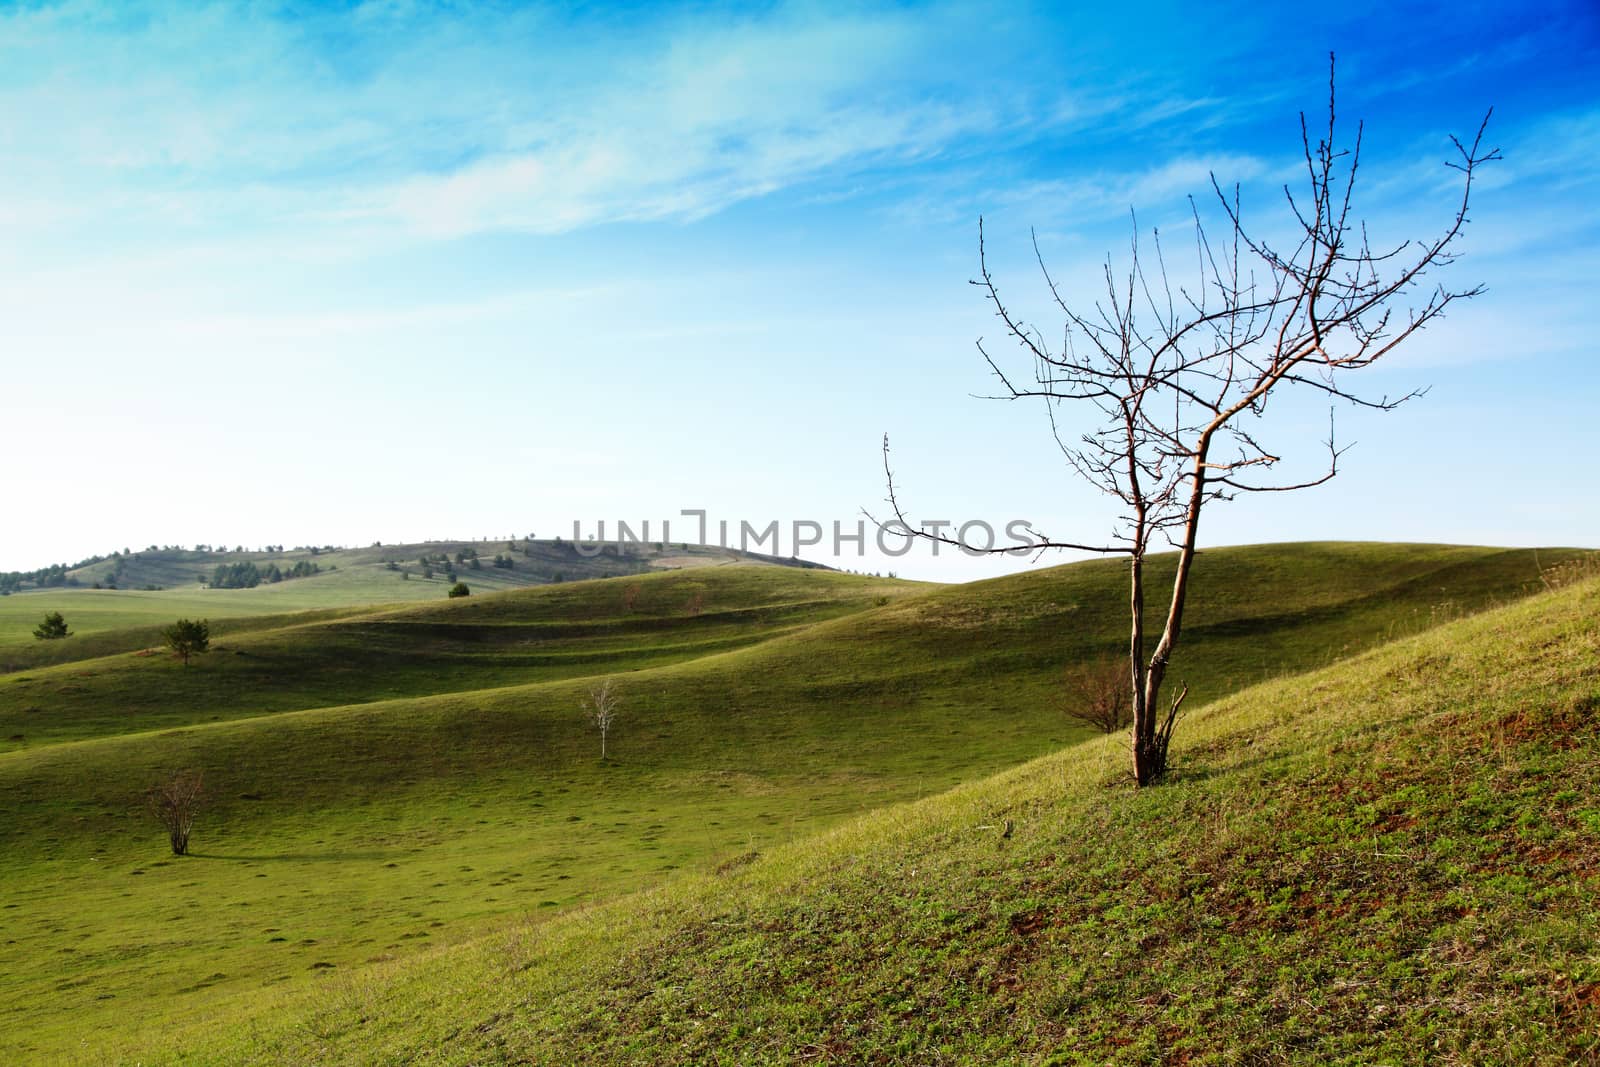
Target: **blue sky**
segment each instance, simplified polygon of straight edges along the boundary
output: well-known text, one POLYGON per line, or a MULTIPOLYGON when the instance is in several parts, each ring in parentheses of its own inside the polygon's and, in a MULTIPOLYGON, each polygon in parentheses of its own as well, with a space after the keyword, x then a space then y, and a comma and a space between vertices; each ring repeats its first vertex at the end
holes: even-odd
MULTIPOLYGON (((1115 511, 1062 469, 1040 411, 972 398, 993 388, 973 344, 995 326, 971 279, 981 213, 996 274, 1022 310, 1051 325, 1029 242, 1032 229, 1065 291, 1092 299, 1102 259, 1127 248, 1130 214, 1171 234, 1211 174, 1241 184, 1253 217, 1273 220, 1298 152, 1298 114, 1324 106, 1327 52, 1338 52, 1340 115, 1367 122, 1361 206, 1380 236, 1423 237, 1447 222, 1452 200, 1447 141, 1496 108, 1490 136, 1507 157, 1486 174, 1452 283, 1489 288, 1368 375, 1375 393, 1431 385, 1424 399, 1385 417, 1341 413, 1341 438, 1358 441, 1337 481, 1319 490, 1216 507, 1203 526, 1207 544, 1318 538, 1600 544, 1594 279, 1600 210, 1600 20, 1591 4, 1336 4, 1326 11, 1193 5, 536 5, 376 3, 0 5, 0 386, 11 449, 0 570, 152 543, 351 543, 523 533, 674 519, 674 539, 695 533, 685 508, 737 523, 855 522, 884 496, 878 447, 886 431, 916 518, 1032 522, 1056 535, 1104 536, 1115 511)), ((804 553, 843 565, 953 581, 1031 564, 954 555, 857 558, 804 553)), ((1279 428, 1314 455, 1326 405, 1285 405, 1279 428)))

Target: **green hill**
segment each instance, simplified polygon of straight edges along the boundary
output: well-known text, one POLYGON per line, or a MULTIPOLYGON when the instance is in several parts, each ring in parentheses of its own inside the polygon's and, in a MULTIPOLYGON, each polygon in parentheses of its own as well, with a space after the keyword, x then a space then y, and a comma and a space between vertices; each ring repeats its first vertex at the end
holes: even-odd
POLYGON ((1147 792, 1128 788, 1116 741, 1083 744, 937 797, 866 816, 823 835, 605 906, 323 983, 313 991, 229 1005, 224 1020, 159 1038, 154 1047, 192 1062, 665 1063, 1581 1063, 1596 1056, 1600 1027, 1600 582, 1593 581, 1383 647, 1331 668, 1254 687, 1191 715, 1177 739, 1175 779, 1147 792))
MULTIPOLYGON (((151 1025, 258 1000, 268 987, 349 982, 360 967, 471 939, 518 915, 542 930, 571 907, 661 883, 670 872, 741 862, 875 808, 941 791, 1083 740, 1055 695, 1065 664, 1121 642, 1122 580, 1116 564, 1096 561, 948 589, 794 569, 724 567, 579 583, 239 630, 187 670, 168 657, 131 652, 0 677, 0 718, 13 750, 0 756, 0 868, 6 887, 0 987, 12 1013, 0 1050, 65 1058, 84 1034, 110 1036, 138 1017, 151 1025), (160 832, 141 812, 140 795, 155 779, 178 767, 204 768, 214 796, 187 858, 162 857, 160 832), (606 763, 577 711, 587 684, 601 674, 617 677, 625 703, 606 763)), ((1307 669, 1541 587, 1533 552, 1448 547, 1323 544, 1218 550, 1202 556, 1190 640, 1176 666, 1201 703, 1285 672, 1307 669)), ((1096 750, 1109 771, 1122 755, 1096 750)))

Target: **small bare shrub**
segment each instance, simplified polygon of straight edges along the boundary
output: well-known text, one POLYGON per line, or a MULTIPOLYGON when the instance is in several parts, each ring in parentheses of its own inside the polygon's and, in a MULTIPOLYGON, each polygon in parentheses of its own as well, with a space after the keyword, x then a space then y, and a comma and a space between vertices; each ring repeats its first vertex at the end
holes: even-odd
POLYGON ((585 717, 599 731, 601 742, 601 754, 602 760, 606 759, 608 734, 616 716, 619 705, 619 698, 612 680, 608 678, 602 682, 591 686, 583 705, 585 717))
POLYGON ((167 831, 173 854, 181 856, 187 853, 189 837, 195 817, 203 806, 205 795, 202 773, 197 771, 180 771, 150 789, 147 796, 148 804, 152 813, 167 831))
POLYGON ((1544 567, 1540 567, 1540 578, 1547 589, 1553 590, 1565 587, 1600 575, 1600 552, 1593 552, 1544 567))
POLYGON ((1069 671, 1066 686, 1066 713, 1072 718, 1106 734, 1114 733, 1131 725, 1133 717, 1131 672, 1127 662, 1117 657, 1103 655, 1093 660, 1077 665, 1069 671))

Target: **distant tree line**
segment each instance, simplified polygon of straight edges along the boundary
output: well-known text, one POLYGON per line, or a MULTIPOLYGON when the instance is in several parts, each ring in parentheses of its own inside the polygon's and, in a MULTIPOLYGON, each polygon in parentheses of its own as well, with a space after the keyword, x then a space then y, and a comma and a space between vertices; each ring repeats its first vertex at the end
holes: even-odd
POLYGON ((322 572, 318 564, 303 560, 297 562, 287 570, 282 570, 275 564, 268 564, 264 569, 249 560, 229 564, 218 564, 209 583, 212 588, 221 589, 253 588, 263 583, 273 584, 286 580, 311 576, 322 572))
POLYGON ((86 558, 72 565, 56 564, 30 571, 20 571, 0 572, 0 595, 9 595, 22 589, 24 585, 32 585, 39 588, 50 588, 79 585, 79 581, 69 574, 70 571, 100 563, 111 557, 99 555, 86 558))

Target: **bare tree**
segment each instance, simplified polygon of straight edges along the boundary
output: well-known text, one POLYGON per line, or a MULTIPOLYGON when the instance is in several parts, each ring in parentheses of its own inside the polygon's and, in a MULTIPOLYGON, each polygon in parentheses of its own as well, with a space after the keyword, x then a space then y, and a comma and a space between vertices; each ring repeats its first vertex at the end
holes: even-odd
POLYGON ((1132 680, 1126 661, 1114 656, 1103 655, 1069 669, 1065 696, 1067 716, 1109 735, 1127 727, 1132 723, 1132 680))
POLYGON ((181 771, 152 787, 146 796, 149 808, 167 832, 173 854, 181 856, 187 853, 189 838, 194 820, 206 800, 202 773, 195 771, 181 771))
MULTIPOLYGON (((1272 395, 1293 388, 1373 410, 1388 411, 1417 395, 1367 397, 1349 390, 1347 376, 1380 361, 1459 300, 1479 295, 1481 287, 1453 289, 1423 281, 1455 258, 1477 171, 1500 154, 1484 145, 1488 114, 1469 144, 1452 137, 1460 186, 1449 222, 1433 237, 1377 247, 1351 206, 1361 159, 1362 125, 1347 146, 1338 142, 1331 59, 1326 129, 1313 137, 1302 113, 1300 127, 1304 171, 1299 191, 1285 185, 1287 242, 1266 237, 1245 222, 1239 189, 1211 182, 1219 213, 1210 233, 1192 197, 1194 274, 1186 285, 1175 278, 1156 232, 1151 263, 1135 230, 1127 264, 1103 267, 1104 296, 1090 305, 1067 302, 1034 243, 1034 256, 1065 327, 1059 347, 1009 309, 990 273, 979 223, 980 278, 974 281, 1033 370, 1031 382, 1005 370, 980 339, 977 347, 1002 386, 996 399, 1040 399, 1055 439, 1071 471, 1120 502, 1118 523, 1106 542, 1057 541, 1039 532, 1034 546, 1124 555, 1130 560, 1130 678, 1133 700, 1133 773, 1140 786, 1159 780, 1167 768, 1169 741, 1188 687, 1180 686, 1162 708, 1163 686, 1180 637, 1204 505, 1243 493, 1284 492, 1323 484, 1335 476, 1344 450, 1334 444, 1331 409, 1325 468, 1303 477, 1272 478, 1282 454, 1266 443, 1261 423, 1272 395), (1163 627, 1152 648, 1145 630, 1145 560, 1153 545, 1164 541, 1179 551, 1163 627), (1066 424, 1069 403, 1097 420, 1087 431, 1066 424)), ((884 459, 890 506, 899 526, 919 537, 959 545, 958 539, 914 527, 904 518, 884 439, 884 459)))
POLYGON ((586 718, 600 733, 602 761, 606 758, 608 734, 619 709, 619 698, 612 680, 608 678, 591 686, 583 703, 583 708, 586 718))

